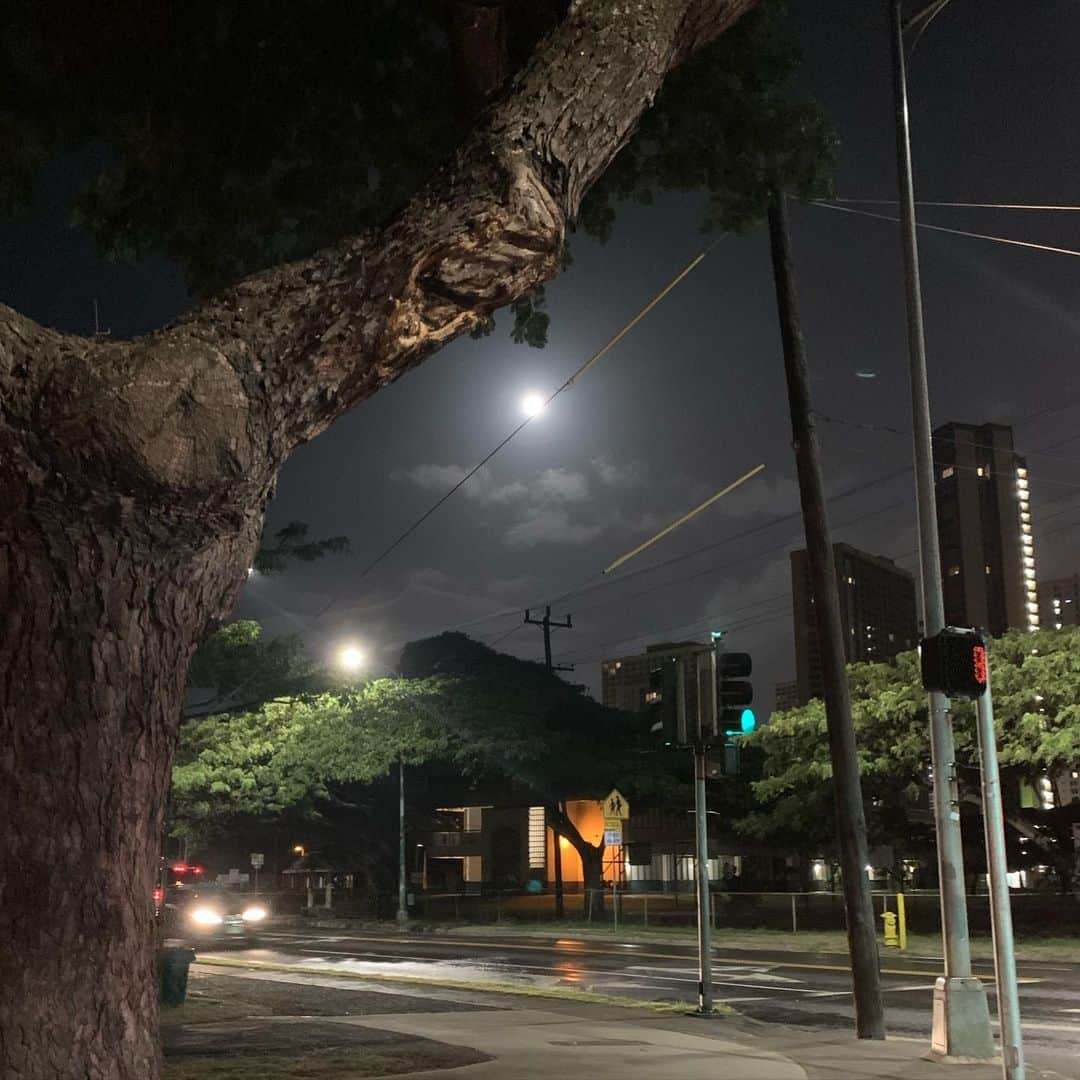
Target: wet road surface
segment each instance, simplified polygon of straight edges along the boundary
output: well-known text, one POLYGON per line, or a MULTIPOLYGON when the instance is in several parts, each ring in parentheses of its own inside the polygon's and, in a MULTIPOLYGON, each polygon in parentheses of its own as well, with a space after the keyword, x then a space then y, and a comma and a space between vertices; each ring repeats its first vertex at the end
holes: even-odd
MULTIPOLYGON (((492 982, 541 987, 571 987, 642 1000, 696 1004, 698 990, 697 949, 680 944, 632 943, 568 937, 549 938, 439 934, 353 933, 284 926, 263 931, 256 948, 231 949, 222 954, 200 948, 201 959, 217 955, 354 975, 409 976, 468 983, 492 982)), ((791 951, 725 950, 721 941, 713 951, 714 1001, 727 1004, 752 1019, 809 1027, 852 1028, 850 972, 842 956, 791 951)), ((1018 966, 1025 1042, 1031 1048, 1080 1056, 1080 964, 1023 963, 1018 966)), ((889 952, 882 957, 882 982, 890 1033, 929 1037, 934 980, 941 971, 941 961, 889 952)), ((978 962, 974 972, 985 980, 993 1014, 996 1008, 992 966, 978 962)))

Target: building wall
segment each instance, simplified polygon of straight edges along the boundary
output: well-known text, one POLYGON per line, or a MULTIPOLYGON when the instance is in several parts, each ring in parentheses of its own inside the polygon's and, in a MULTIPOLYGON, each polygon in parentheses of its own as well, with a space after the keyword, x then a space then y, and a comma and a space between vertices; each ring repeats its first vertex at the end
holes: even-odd
POLYGON ((605 660, 601 662, 602 700, 604 705, 636 713, 642 712, 646 709, 645 694, 649 687, 650 672, 661 666, 670 657, 678 658, 683 667, 686 691, 686 705, 688 724, 692 724, 696 715, 698 697, 695 656, 700 650, 709 648, 707 644, 696 642, 678 642, 649 645, 645 653, 605 660))
POLYGON ((1035 590, 1035 568, 1026 462, 1014 452, 1012 429, 1006 425, 949 423, 934 431, 935 481, 946 623, 953 625, 972 625, 998 635, 1009 629, 1037 629, 1040 623, 1035 590))
POLYGON ((797 707, 799 703, 798 692, 798 684, 796 680, 777 683, 775 687, 775 710, 784 711, 797 707))
MULTIPOLYGON (((888 559, 870 554, 845 544, 834 544, 833 552, 837 578, 846 662, 892 660, 898 653, 915 648, 917 642, 915 586, 913 576, 888 559)), ((797 701, 802 704, 825 693, 808 554, 804 549, 791 553, 793 609, 797 677, 796 682, 797 701)))
POLYGON ((1038 582, 1038 597, 1040 620, 1040 626, 1045 629, 1053 629, 1080 625, 1080 574, 1070 577, 1038 582))

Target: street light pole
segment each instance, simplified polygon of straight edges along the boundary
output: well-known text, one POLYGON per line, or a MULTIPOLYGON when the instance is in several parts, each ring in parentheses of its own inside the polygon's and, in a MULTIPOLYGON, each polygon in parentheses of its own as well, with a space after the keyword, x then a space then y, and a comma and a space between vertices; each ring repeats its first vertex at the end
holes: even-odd
POLYGON ((399 759, 399 863, 398 886, 398 907, 396 917, 399 923, 406 923, 409 917, 407 903, 406 827, 405 806, 405 779, 403 759, 399 759))
MULTIPOLYGON (((934 806, 945 965, 945 976, 937 980, 934 996, 932 1046, 934 1053, 949 1057, 992 1058, 994 1049, 986 996, 981 981, 972 977, 954 741, 946 696, 935 691, 928 694, 934 806)), ((907 312, 924 637, 939 634, 945 623, 941 580, 931 428, 911 156, 903 29, 902 0, 888 0, 890 11, 897 157, 907 312)))

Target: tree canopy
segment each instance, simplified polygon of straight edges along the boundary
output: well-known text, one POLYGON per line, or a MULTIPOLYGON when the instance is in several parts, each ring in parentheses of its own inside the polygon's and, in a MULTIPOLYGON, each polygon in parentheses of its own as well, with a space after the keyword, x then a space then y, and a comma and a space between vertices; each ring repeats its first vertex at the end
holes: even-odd
MULTIPOLYGON (((991 642, 990 657, 995 720, 1013 865, 1051 864, 1065 888, 1075 872, 1070 824, 1080 821, 1080 802, 1058 797, 1053 808, 1043 808, 1035 793, 1069 775, 1080 759, 1080 628, 1035 632, 1011 632, 991 642)), ((899 655, 894 663, 856 663, 848 668, 870 842, 894 846, 898 858, 930 851, 932 836, 925 799, 931 782, 928 718, 916 651, 899 655)), ((831 778, 823 702, 815 699, 805 706, 777 714, 747 741, 763 753, 763 776, 753 787, 759 807, 743 818, 738 827, 747 834, 792 845, 808 853, 828 851, 834 836, 831 778)), ((981 803, 974 705, 957 699, 952 704, 962 798, 973 812, 981 803)))
MULTIPOLYGON (((402 654, 401 678, 384 678, 330 688, 324 676, 319 691, 268 700, 254 708, 199 717, 184 723, 173 776, 172 817, 175 829, 193 837, 224 826, 236 815, 266 819, 285 812, 314 815, 337 798, 340 785, 370 782, 401 761, 414 766, 439 761, 465 776, 470 784, 507 791, 554 806, 567 798, 600 797, 616 782, 634 790, 634 774, 641 771, 639 728, 635 718, 603 707, 538 664, 500 653, 458 632, 407 645, 402 654)), ((244 623, 221 631, 211 653, 228 655, 261 646, 257 624, 244 623)), ((278 643, 268 642, 263 649, 272 653, 278 643)), ((280 647, 291 656, 292 641, 280 647)))
MULTIPOLYGON (((59 150, 92 147, 90 175, 72 210, 108 256, 131 259, 159 252, 183 265, 192 292, 205 296, 249 273, 384 225, 452 154, 485 102, 502 90, 537 42, 566 13, 567 0, 535 0, 528 4, 442 0, 333 5, 314 0, 217 4, 211 19, 118 0, 78 12, 55 0, 20 6, 3 39, 13 107, 0 116, 11 152, 0 163, 0 209, 16 210, 29 200, 42 165, 59 150)), ((577 225, 594 238, 610 236, 620 199, 648 203, 662 190, 709 192, 705 227, 742 230, 760 221, 773 179, 803 198, 826 193, 834 140, 817 107, 799 101, 792 82, 799 63, 778 0, 765 0, 668 78, 630 143, 584 201, 577 225)), ((547 322, 542 288, 513 302, 515 340, 543 345, 547 322)))

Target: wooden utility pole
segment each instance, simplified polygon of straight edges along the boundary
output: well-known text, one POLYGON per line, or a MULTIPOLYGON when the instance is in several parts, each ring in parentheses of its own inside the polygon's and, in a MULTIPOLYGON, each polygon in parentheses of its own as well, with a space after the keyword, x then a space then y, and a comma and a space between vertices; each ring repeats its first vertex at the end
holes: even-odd
MULTIPOLYGON (((531 618, 531 609, 525 609, 525 624, 541 626, 543 631, 546 669, 549 673, 560 671, 573 671, 573 665, 554 665, 552 660, 551 639, 551 627, 572 629, 572 619, 568 613, 563 622, 553 622, 551 618, 551 606, 547 605, 542 619, 531 618)), ((561 837, 557 830, 553 829, 553 863, 555 891, 555 918, 560 919, 564 918, 565 912, 562 866, 561 837)), ((561 802, 557 809, 563 810, 561 802)))
POLYGON ((777 189, 769 205, 768 218, 772 262, 788 392, 790 416, 813 591, 816 622, 823 673, 828 734, 837 811, 837 822, 858 1038, 885 1039, 874 912, 866 868, 868 855, 866 828, 850 702, 836 572, 826 508, 820 450, 812 416, 807 361, 797 306, 785 194, 777 189))

